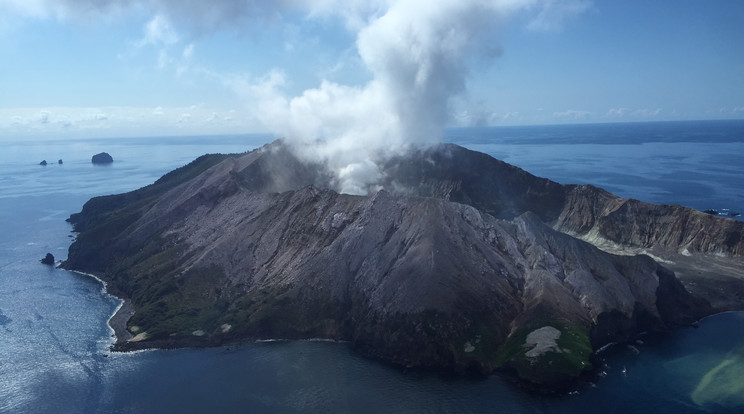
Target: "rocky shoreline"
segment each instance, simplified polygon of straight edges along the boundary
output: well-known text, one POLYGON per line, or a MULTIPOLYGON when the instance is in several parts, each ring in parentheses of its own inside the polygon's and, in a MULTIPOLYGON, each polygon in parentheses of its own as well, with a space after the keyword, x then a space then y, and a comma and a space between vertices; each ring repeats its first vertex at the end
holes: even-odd
POLYGON ((104 292, 108 295, 120 301, 119 305, 106 323, 114 331, 113 336, 114 342, 111 347, 113 349, 127 343, 133 336, 128 329, 128 321, 135 312, 134 308, 131 301, 113 292, 116 288, 111 286, 109 282, 102 277, 98 275, 70 268, 65 266, 63 261, 58 267, 65 270, 84 276, 92 278, 101 283, 104 292))
POLYGON ((108 321, 108 325, 114 330, 114 334, 115 340, 113 348, 120 347, 129 342, 134 336, 129 332, 127 324, 129 320, 134 313, 134 308, 129 300, 119 298, 122 302, 115 312, 108 321))
MULTIPOLYGON (((128 322, 136 311, 130 300, 114 294, 109 291, 110 284, 100 277, 95 275, 70 269, 65 269, 85 276, 92 277, 101 283, 105 292, 109 295, 118 299, 122 302, 107 322, 114 332, 114 343, 110 346, 110 351, 123 353, 159 349, 165 350, 170 349, 203 348, 219 346, 236 346, 265 341, 317 340, 339 342, 335 339, 319 338, 274 338, 246 337, 225 341, 219 338, 195 336, 145 341, 133 341, 134 335, 129 331, 128 322)), ((563 377, 561 381, 554 381, 548 384, 539 384, 524 378, 515 367, 503 366, 489 373, 478 371, 465 371, 439 367, 424 367, 391 362, 388 358, 355 346, 352 341, 351 346, 365 357, 406 370, 415 369, 442 375, 464 375, 477 378, 484 378, 490 375, 501 374, 515 386, 529 392, 539 394, 566 394, 586 388, 601 379, 602 365, 599 355, 606 347, 622 345, 627 342, 617 342, 609 343, 592 352, 590 359, 593 365, 591 369, 584 370, 576 377, 563 377)), ((556 346, 554 341, 547 341, 540 337, 539 343, 550 343, 551 348, 556 346)), ((635 343, 635 337, 628 339, 627 343, 635 343)), ((544 353, 544 348, 540 353, 544 353)))
MULTIPOLYGON (((128 322, 136 311, 130 300, 109 292, 110 284, 99 276, 71 269, 64 269, 95 279, 101 283, 105 293, 122 301, 107 322, 108 326, 114 331, 114 341, 110 348, 111 352, 119 352, 123 353, 157 349, 166 350, 171 349, 204 348, 219 346, 237 346, 260 342, 287 341, 314 341, 349 342, 323 338, 272 338, 248 337, 225 341, 209 337, 190 336, 150 341, 132 341, 135 336, 129 331, 128 322)), ((592 369, 585 370, 575 377, 566 377, 561 381, 556 381, 549 384, 537 384, 522 377, 514 367, 504 366, 490 373, 475 371, 463 371, 443 368, 414 366, 393 362, 382 356, 367 352, 351 344, 356 350, 366 357, 407 371, 413 369, 440 375, 464 375, 474 378, 483 378, 495 374, 502 375, 515 386, 529 392, 539 394, 567 394, 591 386, 601 379, 602 366, 600 354, 608 347, 626 344, 634 344, 637 338, 633 337, 624 342, 611 342, 593 351, 590 359, 593 365, 592 369)), ((541 354, 556 346, 555 336, 560 334, 554 328, 550 327, 552 338, 543 338, 541 334, 536 338, 535 334, 545 330, 544 328, 530 333, 536 340, 532 345, 538 345, 541 354)), ((690 326, 696 326, 698 322, 693 322, 690 326)))

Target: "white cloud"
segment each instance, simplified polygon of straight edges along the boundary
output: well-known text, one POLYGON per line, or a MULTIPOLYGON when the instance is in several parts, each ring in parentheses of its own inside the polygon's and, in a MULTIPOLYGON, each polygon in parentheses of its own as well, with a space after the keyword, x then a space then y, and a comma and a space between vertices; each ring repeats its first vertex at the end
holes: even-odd
POLYGON ((517 111, 509 111, 491 112, 475 108, 477 109, 464 109, 452 116, 449 124, 450 126, 465 127, 470 127, 474 126, 479 127, 508 124, 511 124, 515 122, 519 122, 522 118, 522 114, 517 111))
POLYGON ((559 119, 566 120, 578 120, 585 119, 591 116, 592 113, 590 111, 582 110, 567 110, 563 111, 553 112, 553 117, 559 119))
POLYGON ((130 6, 133 2, 129 1, 105 0, 92 1, 84 0, 0 0, 0 9, 5 8, 13 11, 22 15, 37 18, 47 18, 54 17, 60 19, 71 19, 86 20, 104 14, 116 13, 122 9, 130 6))
POLYGON ((159 51, 157 64, 157 68, 160 69, 164 69, 168 66, 173 62, 173 59, 169 56, 167 51, 163 49, 159 51))
POLYGON ((72 111, 65 108, 55 108, 43 109, 30 108, 26 109, 8 109, 0 111, 0 130, 14 130, 14 135, 27 133, 36 134, 46 132, 62 131, 71 129, 95 129, 106 128, 109 116, 99 109, 87 108, 72 111))
POLYGON ((183 113, 178 119, 176 122, 178 124, 182 124, 189 123, 192 117, 190 113, 183 113))
POLYGON ((501 114, 493 113, 491 117, 490 118, 490 123, 500 122, 503 123, 508 121, 514 118, 519 117, 520 113, 516 111, 509 111, 501 114))
POLYGON ((50 121, 50 112, 46 111, 40 111, 35 120, 39 123, 42 124, 48 124, 50 121))
POLYGON ((190 134, 231 134, 260 131, 259 126, 249 116, 233 110, 226 111, 221 109, 201 106, 192 107, 148 107, 105 107, 97 108, 75 107, 28 108, 0 109, 0 137, 13 138, 40 138, 48 136, 59 138, 70 137, 79 138, 84 137, 97 138, 131 136, 142 136, 173 135, 175 126, 188 126, 190 134))
POLYGON ((629 113, 631 110, 627 108, 612 108, 604 115, 607 117, 622 117, 629 113))
POLYGON ((145 25, 144 36, 136 43, 140 47, 147 45, 173 45, 179 41, 179 37, 178 35, 172 26, 168 18, 162 15, 156 15, 145 25))
POLYGON ((622 107, 617 108, 610 108, 605 115, 606 118, 654 118, 659 116, 662 112, 662 108, 650 109, 633 109, 622 107))
POLYGON ((558 31, 562 29, 566 22, 587 11, 593 6, 591 0, 546 0, 539 4, 540 10, 537 14, 528 24, 527 28, 536 31, 558 31))
POLYGON ((662 112, 662 108, 658 108, 654 109, 644 109, 636 110, 633 115, 644 117, 656 117, 662 112))
POLYGON ((194 44, 192 43, 185 47, 182 53, 182 58, 188 60, 192 58, 194 53, 194 44))

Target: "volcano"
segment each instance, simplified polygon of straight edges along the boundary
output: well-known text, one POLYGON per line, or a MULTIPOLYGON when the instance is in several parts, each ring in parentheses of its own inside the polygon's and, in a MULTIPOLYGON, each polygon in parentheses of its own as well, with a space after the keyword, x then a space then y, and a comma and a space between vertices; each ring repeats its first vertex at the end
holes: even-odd
POLYGON ((333 177, 321 164, 303 162, 281 140, 244 154, 209 154, 169 173, 151 185, 129 193, 93 198, 68 219, 78 234, 62 267, 96 275, 108 282, 109 291, 127 301, 117 318, 127 323, 117 329, 117 350, 157 347, 214 346, 248 340, 322 338, 346 341, 363 354, 405 366, 487 374, 502 368, 539 387, 556 389, 591 371, 593 350, 609 342, 629 341, 643 331, 661 331, 687 324, 713 313, 744 308, 744 223, 679 206, 655 205, 618 197, 590 185, 562 185, 533 175, 484 154, 447 144, 413 150, 381 163, 382 179, 368 196, 337 193, 333 177))

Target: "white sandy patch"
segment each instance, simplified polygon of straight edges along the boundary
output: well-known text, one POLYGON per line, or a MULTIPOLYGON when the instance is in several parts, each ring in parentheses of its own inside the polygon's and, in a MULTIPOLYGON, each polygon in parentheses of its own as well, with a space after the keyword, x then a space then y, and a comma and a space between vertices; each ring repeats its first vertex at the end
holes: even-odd
POLYGON ((147 339, 147 333, 145 332, 143 332, 138 334, 129 340, 127 341, 130 342, 138 342, 147 339))
POLYGON ((558 346, 556 341, 561 337, 561 331, 551 326, 545 326, 529 333, 525 341, 525 347, 533 347, 525 353, 525 356, 532 358, 536 357, 546 352, 551 351, 561 353, 563 352, 558 346))

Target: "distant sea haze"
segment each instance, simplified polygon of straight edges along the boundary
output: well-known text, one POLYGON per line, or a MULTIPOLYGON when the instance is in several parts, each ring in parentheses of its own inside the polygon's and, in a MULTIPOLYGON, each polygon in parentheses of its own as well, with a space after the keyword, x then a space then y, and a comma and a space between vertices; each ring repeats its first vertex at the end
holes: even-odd
MULTIPOLYGON (((679 329, 663 337, 643 337, 631 346, 611 347, 602 353, 604 379, 574 395, 542 396, 520 390, 499 374, 482 379, 444 377, 432 372, 401 369, 359 357, 345 343, 280 341, 210 349, 190 349, 116 354, 108 351, 112 333, 105 323, 121 301, 106 294, 100 283, 92 278, 43 265, 38 261, 49 251, 59 260, 65 259, 73 235, 65 220, 91 197, 134 190, 205 153, 234 153, 248 151, 272 140, 270 135, 187 137, 32 142, 5 142, 0 157, 0 363, 0 413, 31 412, 35 413, 292 412, 352 412, 356 413, 465 412, 561 413, 594 412, 599 406, 607 413, 651 412, 664 413, 743 413, 744 393, 734 391, 744 372, 744 313, 734 312, 707 318, 696 328, 679 329), (105 151, 116 161, 106 168, 91 165, 90 156, 105 151), (40 166, 39 161, 61 159, 65 163, 40 166)), ((710 208, 744 212, 744 120, 623 124, 448 129, 446 140, 491 155, 538 175, 563 183, 595 184, 619 195, 656 203, 676 203, 702 210, 710 208)))

